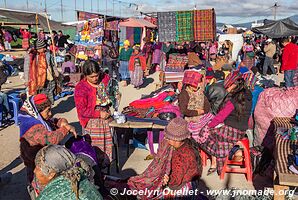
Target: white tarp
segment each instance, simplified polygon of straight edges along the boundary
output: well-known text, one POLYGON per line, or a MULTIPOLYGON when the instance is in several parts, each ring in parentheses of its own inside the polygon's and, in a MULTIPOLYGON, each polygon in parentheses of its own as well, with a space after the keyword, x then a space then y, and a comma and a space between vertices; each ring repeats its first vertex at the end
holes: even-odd
POLYGON ((222 42, 226 40, 229 40, 233 43, 232 58, 235 62, 237 59, 238 54, 241 49, 243 45, 243 38, 242 34, 224 34, 219 36, 219 42, 222 42))

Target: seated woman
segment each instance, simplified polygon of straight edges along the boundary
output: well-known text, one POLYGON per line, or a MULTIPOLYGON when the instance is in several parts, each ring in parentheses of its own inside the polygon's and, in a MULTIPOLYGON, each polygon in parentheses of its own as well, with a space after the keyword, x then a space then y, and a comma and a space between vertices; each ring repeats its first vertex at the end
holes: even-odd
POLYGON ((209 102, 208 101, 204 94, 204 88, 203 75, 198 71, 192 70, 188 70, 184 72, 184 77, 182 82, 184 86, 178 98, 179 103, 179 107, 182 113, 187 121, 197 121, 201 115, 205 114, 205 113, 209 112, 210 108, 209 102))
POLYGON ((197 66, 202 65, 202 62, 199 57, 196 53, 194 49, 189 49, 188 52, 188 67, 190 68, 199 67, 197 66))
POLYGON ((71 57, 70 55, 66 55, 65 58, 65 60, 63 64, 62 65, 62 71, 61 73, 63 74, 68 73, 66 74, 72 73, 76 73, 76 68, 75 64, 71 61, 71 57))
POLYGON ((228 94, 224 102, 222 107, 218 113, 208 125, 209 136, 208 136, 207 140, 200 144, 199 143, 200 148, 208 154, 212 156, 211 166, 208 172, 208 176, 216 171, 220 174, 225 160, 228 155, 230 151, 236 144, 240 140, 245 137, 245 132, 248 128, 248 122, 250 115, 252 104, 252 95, 249 89, 245 85, 245 83, 241 75, 238 71, 233 71, 227 78, 224 85, 228 94))
POLYGON ((34 172, 37 180, 44 188, 37 196, 37 200, 59 199, 78 200, 103 199, 99 192, 97 190, 95 186, 88 181, 87 176, 92 173, 92 169, 81 159, 77 157, 64 147, 57 145, 50 145, 43 148, 37 153, 35 161, 36 166, 34 172))
MULTIPOLYGON (((191 135, 187 128, 187 122, 181 118, 174 118, 168 125, 165 130, 165 137, 154 159, 145 171, 140 176, 131 177, 128 181, 129 188, 133 190, 140 190, 145 191, 145 189, 157 191, 162 191, 162 189, 167 188, 171 191, 182 190, 182 191, 193 190, 197 188, 199 179, 201 175, 202 171, 201 159, 197 147, 194 145, 193 140, 189 139, 191 135)), ((172 196, 165 196, 156 193, 149 196, 141 198, 144 199, 153 199, 153 197, 157 197, 157 199, 168 198, 172 198, 172 196)))
POLYGON ((20 111, 18 116, 20 124, 20 145, 21 157, 23 160, 27 170, 27 177, 30 184, 33 179, 34 161, 37 151, 43 147, 49 144, 57 144, 64 139, 65 136, 71 131, 76 137, 76 132, 74 127, 68 124, 67 120, 62 118, 60 119, 51 119, 51 102, 45 94, 39 94, 29 98, 29 99, 25 101, 20 111))

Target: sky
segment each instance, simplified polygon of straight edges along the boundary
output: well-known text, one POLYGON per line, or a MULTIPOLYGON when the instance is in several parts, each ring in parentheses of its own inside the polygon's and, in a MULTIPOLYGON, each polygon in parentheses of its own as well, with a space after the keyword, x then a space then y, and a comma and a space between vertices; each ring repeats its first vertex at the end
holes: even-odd
POLYGON ((277 8, 277 19, 288 17, 297 14, 298 7, 297 0, 217 0, 0 0, 0 7, 6 7, 12 9, 25 10, 42 12, 45 8, 45 3, 47 6, 47 10, 51 15, 54 20, 67 22, 76 20, 76 15, 74 11, 75 9, 89 11, 98 12, 105 14, 106 12, 111 15, 126 17, 131 16, 140 16, 140 12, 147 13, 159 11, 173 11, 184 10, 201 9, 207 9, 214 8, 216 13, 217 22, 230 23, 243 23, 266 18, 269 19, 273 19, 273 10, 272 6, 277 2, 280 7, 277 8), (62 19, 61 5, 62 1, 63 18, 62 19), (107 3, 107 10, 106 7, 106 1, 107 3))

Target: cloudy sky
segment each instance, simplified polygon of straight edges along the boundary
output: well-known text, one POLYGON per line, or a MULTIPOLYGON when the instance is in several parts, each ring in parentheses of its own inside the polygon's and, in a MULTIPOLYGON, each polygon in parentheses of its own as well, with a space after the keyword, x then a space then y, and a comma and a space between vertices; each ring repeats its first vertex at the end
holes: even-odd
MULTIPOLYGON (((188 10, 194 9, 196 4, 196 9, 202 9, 215 8, 217 18, 217 22, 234 23, 242 23, 264 18, 273 19, 273 11, 272 7, 277 0, 114 0, 36 0, 0 0, 0 6, 4 7, 6 2, 6 8, 27 10, 27 1, 28 3, 28 10, 35 11, 42 11, 45 7, 45 3, 46 1, 48 11, 54 19, 59 21, 62 20, 61 9, 61 1, 63 6, 63 21, 75 21, 75 7, 80 10, 91 11, 104 13, 113 14, 119 16, 129 16, 138 15, 140 11, 145 12, 167 11, 188 10), (106 11, 106 1, 108 5, 106 11)), ((297 14, 298 7, 297 0, 278 0, 277 2, 280 6, 277 10, 277 18, 283 18, 297 14)))

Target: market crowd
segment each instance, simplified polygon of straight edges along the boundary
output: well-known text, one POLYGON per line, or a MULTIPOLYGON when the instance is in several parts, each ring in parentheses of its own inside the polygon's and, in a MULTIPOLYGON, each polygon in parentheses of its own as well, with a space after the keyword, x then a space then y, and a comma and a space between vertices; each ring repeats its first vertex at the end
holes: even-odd
MULTIPOLYGON (((156 72, 162 73, 168 70, 167 64, 175 62, 175 56, 186 58, 187 62, 182 66, 173 66, 178 68, 182 67, 184 74, 181 79, 161 88, 158 92, 154 92, 146 99, 140 100, 141 104, 149 104, 156 109, 166 105, 172 108, 169 122, 165 128, 164 137, 152 162, 142 174, 120 181, 108 184, 118 187, 120 191, 126 188, 140 190, 150 189, 159 190, 166 188, 173 190, 197 189, 202 173, 202 163, 200 153, 204 152, 210 156, 211 164, 208 170, 208 175, 216 173, 220 176, 226 159, 243 161, 242 151, 234 146, 245 137, 251 123, 257 99, 254 92, 258 87, 268 88, 277 86, 268 81, 264 81, 268 74, 284 73, 284 86, 289 89, 298 85, 298 48, 295 37, 276 40, 261 36, 245 36, 243 46, 239 52, 237 62, 232 60, 233 43, 228 40, 224 41, 167 43, 157 42, 150 38, 144 38, 144 45, 131 46, 129 40, 124 41, 116 59, 112 54, 118 50, 104 45, 102 60, 88 59, 77 66, 74 57, 68 46, 68 36, 53 31, 48 43, 44 31, 40 31, 34 43, 30 44, 31 33, 26 30, 20 29, 23 37, 22 47, 27 50, 24 67, 25 84, 27 88, 28 98, 24 99, 23 105, 19 113, 20 129, 20 143, 21 157, 26 165, 28 190, 32 199, 96 199, 111 198, 106 181, 106 171, 113 158, 113 139, 109 124, 112 120, 111 107, 115 108, 120 95, 118 88, 110 89, 115 81, 125 87, 130 84, 139 89, 143 86, 145 78, 156 72), (76 133, 75 128, 64 118, 52 118, 51 108, 59 91, 58 86, 65 84, 67 76, 79 72, 83 74, 83 78, 78 81, 74 89, 74 101, 82 131, 82 135, 76 133), (58 68, 54 57, 54 52, 66 48, 65 59, 58 68), (162 98, 158 105, 153 103, 162 98), (70 134, 69 140, 63 141, 70 134)), ((10 51, 12 37, 7 31, 1 30, 0 48, 10 51)), ((130 114, 141 115, 141 107, 134 107, 134 103, 125 111, 130 114)), ((0 101, 9 113, 9 108, 5 94, 1 92, 0 101)), ((154 196, 158 198, 175 198, 171 196, 154 196)), ((191 198, 204 199, 203 195, 191 198)), ((149 111, 142 109, 145 113, 146 117, 149 111)))

